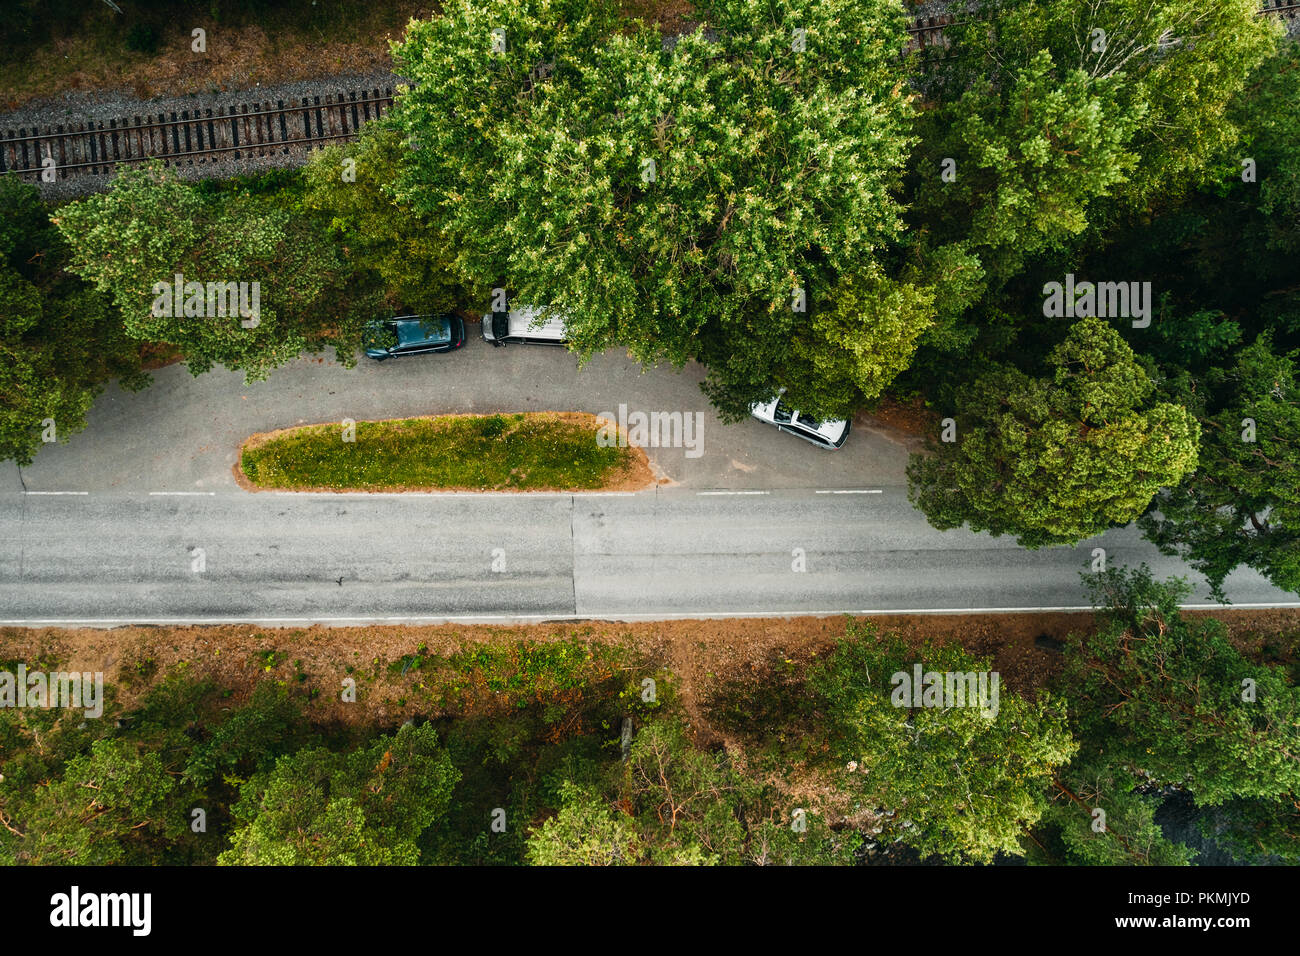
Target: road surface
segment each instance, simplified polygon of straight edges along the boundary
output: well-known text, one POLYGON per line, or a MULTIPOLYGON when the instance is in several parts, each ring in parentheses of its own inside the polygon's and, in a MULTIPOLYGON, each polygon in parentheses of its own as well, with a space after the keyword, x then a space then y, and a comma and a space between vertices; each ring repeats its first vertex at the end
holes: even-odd
MULTIPOLYGON (((249 387, 234 373, 214 372, 195 378, 179 365, 159 371, 154 387, 134 395, 111 388, 93 407, 88 430, 41 451, 34 466, 20 471, 10 463, 0 490, 0 624, 93 624, 245 621, 267 623, 615 618, 1083 608, 1088 603, 1079 578, 1100 546, 1111 564, 1149 563, 1158 575, 1187 574, 1198 587, 1193 602, 1210 603, 1203 581, 1175 559, 1163 557, 1129 527, 1071 547, 1026 551, 1009 538, 932 529, 907 500, 903 471, 909 449, 900 437, 860 425, 840 452, 825 452, 754 421, 724 427, 712 414, 698 389, 701 369, 642 371, 625 356, 601 355, 579 372, 575 358, 559 350, 519 346, 496 350, 473 338, 461 352, 344 369, 320 359, 302 359, 249 387), (244 492, 230 476, 238 443, 250 433, 309 422, 424 414, 555 409, 613 412, 620 403, 645 411, 706 412, 703 455, 688 459, 684 449, 648 449, 653 466, 668 483, 633 494, 342 495, 244 492)), ((1300 606, 1300 601, 1246 570, 1229 579, 1228 595, 1237 606, 1300 606)))

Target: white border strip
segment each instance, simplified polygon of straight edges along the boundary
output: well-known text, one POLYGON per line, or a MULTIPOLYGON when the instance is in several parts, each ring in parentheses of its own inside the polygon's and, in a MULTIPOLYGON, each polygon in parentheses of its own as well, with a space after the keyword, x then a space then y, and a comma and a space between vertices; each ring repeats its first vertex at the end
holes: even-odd
MULTIPOLYGON (((318 624, 335 625, 385 624, 498 623, 598 620, 618 622, 676 620, 710 620, 736 618, 771 618, 904 615, 909 614, 989 614, 1063 612, 1091 612, 1097 610, 1091 606, 1055 606, 1049 607, 850 609, 842 610, 792 610, 626 613, 608 612, 533 614, 435 615, 252 617, 73 618, 23 619, 0 620, 0 626, 68 626, 107 627, 111 626, 252 624, 264 626, 318 624)), ((1226 605, 1212 604, 1180 604, 1182 610, 1213 610, 1300 609, 1300 602, 1264 602, 1226 605)))
POLYGON ((87 496, 90 492, 80 491, 24 491, 24 495, 59 496, 87 496))

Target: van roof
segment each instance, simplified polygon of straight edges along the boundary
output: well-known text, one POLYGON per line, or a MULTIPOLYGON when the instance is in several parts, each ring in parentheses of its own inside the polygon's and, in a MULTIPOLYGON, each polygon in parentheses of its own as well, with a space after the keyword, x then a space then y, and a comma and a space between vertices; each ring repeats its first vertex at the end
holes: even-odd
POLYGON ((565 325, 564 318, 553 311, 551 317, 535 326, 534 322, 540 317, 544 307, 532 306, 524 306, 508 311, 508 334, 512 336, 541 335, 551 334, 561 338, 565 333, 565 325))

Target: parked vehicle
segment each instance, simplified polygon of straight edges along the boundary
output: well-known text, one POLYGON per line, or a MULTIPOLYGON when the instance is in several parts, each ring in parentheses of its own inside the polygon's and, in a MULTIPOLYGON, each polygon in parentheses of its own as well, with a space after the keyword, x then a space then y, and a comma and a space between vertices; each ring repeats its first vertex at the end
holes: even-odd
POLYGON ((461 347, 466 339, 463 319, 453 315, 415 315, 411 316, 398 316, 385 320, 377 320, 367 323, 365 330, 365 353, 367 357, 381 361, 393 357, 408 355, 447 352, 461 347))
POLYGON ((766 403, 757 403, 751 407, 751 414, 755 419, 776 426, 779 430, 787 432, 828 450, 838 450, 844 443, 850 431, 850 422, 843 420, 820 421, 791 407, 778 395, 766 403))
POLYGON ((541 307, 526 306, 504 313, 496 312, 485 315, 482 325, 483 338, 497 347, 510 343, 564 345, 566 340, 564 318, 553 315, 540 322, 541 307))

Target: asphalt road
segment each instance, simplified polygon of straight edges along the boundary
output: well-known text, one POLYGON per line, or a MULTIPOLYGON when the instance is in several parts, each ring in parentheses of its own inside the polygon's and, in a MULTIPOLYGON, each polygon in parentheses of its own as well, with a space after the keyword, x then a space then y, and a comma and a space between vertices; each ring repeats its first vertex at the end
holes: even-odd
POLYGON ((0 489, 108 491, 119 492, 236 490, 231 471, 239 444, 251 434, 308 423, 454 413, 483 413, 551 410, 617 414, 620 403, 633 410, 704 415, 702 455, 689 457, 685 448, 647 448, 653 468, 672 481, 691 488, 871 487, 902 480, 908 449, 880 431, 860 426, 840 451, 827 453, 756 421, 721 425, 698 386, 705 372, 694 363, 679 372, 667 367, 642 372, 640 365, 623 354, 603 353, 579 370, 576 356, 556 347, 512 345, 495 350, 481 339, 478 324, 468 323, 468 344, 447 355, 414 356, 377 363, 363 358, 355 369, 344 369, 325 356, 300 359, 273 372, 268 380, 245 386, 242 374, 217 369, 196 377, 179 364, 154 372, 154 385, 135 395, 110 386, 90 410, 87 428, 67 441, 45 446, 21 476, 11 462, 0 464, 0 489))
MULTIPOLYGON (((828 453, 754 421, 724 426, 714 417, 698 388, 701 368, 643 370, 625 356, 601 354, 580 371, 574 357, 558 349, 517 346, 493 351, 470 325, 471 341, 459 353, 342 368, 323 358, 302 359, 247 387, 238 374, 216 371, 194 378, 182 365, 162 369, 144 393, 105 392, 90 413, 88 430, 42 450, 31 469, 6 464, 0 479, 0 623, 299 622, 506 620, 1061 608, 1087 606, 1079 577, 1100 545, 1112 564, 1146 562, 1161 575, 1190 573, 1180 562, 1161 556, 1130 528, 1073 547, 1027 552, 1008 538, 933 530, 907 501, 903 473, 909 447, 898 436, 860 421, 842 451, 828 453), (253 432, 312 422, 458 412, 573 410, 614 413, 621 402, 634 410, 704 413, 703 455, 689 458, 681 447, 646 450, 664 484, 632 495, 311 495, 243 492, 231 478, 238 442, 253 432)), ((1300 606, 1300 601, 1247 571, 1229 579, 1229 597, 1238 605, 1300 606)), ((1209 602, 1203 583, 1194 575, 1198 602, 1209 602)))
MULTIPOLYGON (((272 623, 610 618, 1086 607, 1079 574, 1090 566, 1094 546, 1105 547, 1110 562, 1149 562, 1160 575, 1186 572, 1177 562, 1161 557, 1130 528, 1073 547, 1028 552, 1005 538, 931 529, 909 505, 902 487, 888 485, 875 494, 818 494, 816 489, 737 494, 702 493, 679 488, 628 495, 435 495, 353 496, 231 493, 190 495, 6 495, 0 498, 0 616, 7 623, 134 623, 252 621, 272 623)), ((1230 595, 1237 604, 1294 604, 1253 573, 1233 578, 1230 595)))

